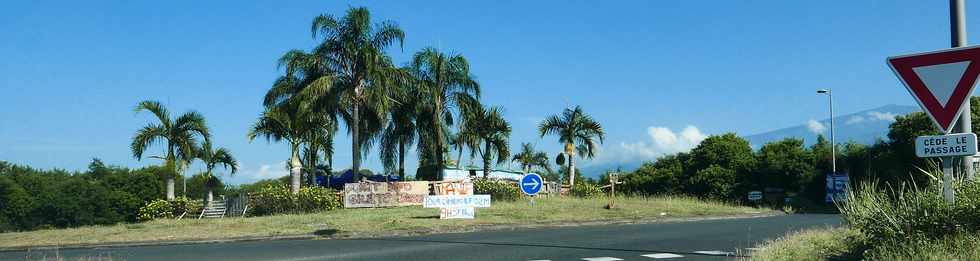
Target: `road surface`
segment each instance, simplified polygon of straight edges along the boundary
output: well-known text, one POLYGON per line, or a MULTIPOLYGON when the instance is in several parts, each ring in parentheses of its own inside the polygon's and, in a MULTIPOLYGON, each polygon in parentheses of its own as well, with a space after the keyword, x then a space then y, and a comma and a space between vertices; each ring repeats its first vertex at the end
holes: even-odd
POLYGON ((791 215, 757 218, 712 220, 669 223, 592 226, 506 230, 407 237, 337 240, 291 240, 113 248, 33 251, 29 254, 25 252, 0 252, 0 260, 39 260, 60 256, 67 260, 96 260, 100 257, 109 257, 113 260, 357 260, 574 260, 597 261, 632 260, 724 260, 751 255, 751 248, 759 243, 795 230, 841 225, 839 215, 791 215))

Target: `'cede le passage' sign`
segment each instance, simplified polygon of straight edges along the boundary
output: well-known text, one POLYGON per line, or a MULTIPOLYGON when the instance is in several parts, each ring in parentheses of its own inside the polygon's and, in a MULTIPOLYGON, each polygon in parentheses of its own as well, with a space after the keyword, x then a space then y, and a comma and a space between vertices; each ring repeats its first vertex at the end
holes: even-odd
POLYGON ((923 136, 917 137, 915 142, 916 146, 916 155, 923 158, 934 157, 965 156, 977 154, 977 138, 975 134, 971 133, 963 133, 961 134, 955 134, 936 136, 923 136))

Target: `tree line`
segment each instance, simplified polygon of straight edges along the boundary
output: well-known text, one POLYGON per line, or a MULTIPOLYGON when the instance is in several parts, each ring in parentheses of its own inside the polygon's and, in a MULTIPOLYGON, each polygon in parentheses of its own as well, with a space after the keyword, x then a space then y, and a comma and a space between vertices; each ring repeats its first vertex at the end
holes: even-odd
MULTIPOLYGON (((831 172, 832 146, 837 146, 837 171, 848 174, 851 184, 875 182, 882 185, 916 184, 923 185, 928 184, 932 178, 926 172, 939 166, 938 161, 916 157, 914 139, 919 136, 940 134, 924 112, 916 112, 896 117, 890 125, 886 138, 869 145, 852 142, 832 145, 821 134, 813 145, 805 146, 804 140, 792 138, 766 143, 755 151, 746 140, 731 133, 707 138, 689 152, 668 155, 644 164, 636 170, 622 176, 624 191, 631 193, 656 194, 687 194, 695 196, 729 200, 744 201, 749 191, 762 191, 768 188, 782 189, 789 194, 810 202, 823 202, 825 195, 826 175, 831 172)), ((971 97, 971 114, 980 117, 980 97, 971 97)), ((974 133, 980 132, 980 124, 975 123, 972 128, 974 133)))

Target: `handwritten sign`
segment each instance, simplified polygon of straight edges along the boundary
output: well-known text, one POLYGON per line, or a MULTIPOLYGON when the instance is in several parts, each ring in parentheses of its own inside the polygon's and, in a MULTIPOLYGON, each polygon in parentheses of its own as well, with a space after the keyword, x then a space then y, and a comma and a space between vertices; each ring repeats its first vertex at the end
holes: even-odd
POLYGON ((440 209, 440 219, 475 219, 475 208, 469 207, 465 207, 463 208, 444 208, 440 209))
POLYGON ((428 194, 428 182, 420 181, 422 182, 400 182, 378 183, 351 183, 345 184, 344 191, 344 208, 372 208, 402 206, 414 206, 421 205, 428 194))
POLYGON ((471 195, 465 196, 446 195, 442 196, 426 196, 423 205, 426 208, 463 208, 467 207, 484 208, 490 207, 491 203, 491 195, 471 195))
POLYGON ((434 183, 433 188, 435 195, 474 195, 474 188, 473 183, 469 182, 450 182, 448 183, 434 183))

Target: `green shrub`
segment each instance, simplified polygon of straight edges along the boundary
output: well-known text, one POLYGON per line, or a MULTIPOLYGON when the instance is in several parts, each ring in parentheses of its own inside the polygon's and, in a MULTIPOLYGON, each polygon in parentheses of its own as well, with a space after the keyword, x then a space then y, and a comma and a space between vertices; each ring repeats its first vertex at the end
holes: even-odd
POLYGON ((170 201, 162 199, 158 199, 151 202, 139 210, 139 221, 150 221, 155 219, 166 218, 173 218, 173 207, 170 201))
POLYGON ((573 191, 572 189, 571 194, 577 197, 590 198, 599 197, 604 195, 604 193, 600 187, 600 186, 586 182, 579 182, 574 185, 573 191))
POLYGON ((144 222, 163 218, 170 219, 178 217, 185 214, 200 213, 203 206, 201 201, 191 200, 185 197, 177 197, 172 201, 161 199, 159 199, 152 201, 145 206, 139 209, 138 220, 144 222))
POLYGON ((291 193, 289 186, 283 185, 271 185, 261 189, 251 197, 252 213, 256 215, 265 215, 291 213, 304 213, 339 209, 342 205, 342 200, 335 190, 319 187, 304 187, 295 195, 291 193))
POLYGON ((514 201, 523 198, 524 194, 516 184, 507 182, 489 179, 476 179, 473 181, 474 187, 474 194, 490 194, 493 201, 514 201))
POLYGON ((337 195, 335 190, 321 187, 305 187, 300 189, 296 197, 296 210, 300 212, 314 212, 332 210, 341 208, 343 203, 341 197, 337 195))

